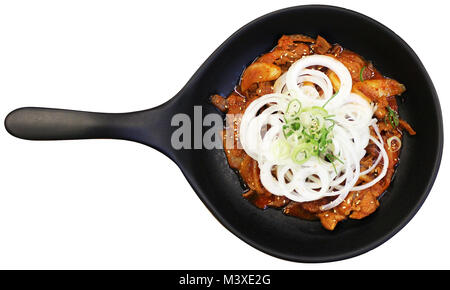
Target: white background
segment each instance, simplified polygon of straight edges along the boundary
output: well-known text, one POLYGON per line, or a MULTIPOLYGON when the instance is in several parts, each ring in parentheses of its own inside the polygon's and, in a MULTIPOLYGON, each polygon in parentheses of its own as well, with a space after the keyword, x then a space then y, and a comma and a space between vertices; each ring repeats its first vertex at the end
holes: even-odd
MULTIPOLYGON (((284 261, 262 253, 246 244, 226 230, 209 212, 193 191, 175 164, 153 149, 131 142, 106 140, 44 142, 30 142, 11 137, 1 126, 0 134, 0 268, 12 269, 266 269, 351 269, 450 268, 449 195, 447 183, 450 171, 448 155, 444 154, 438 178, 428 199, 413 220, 396 236, 378 248, 358 257, 338 262, 322 264, 303 264, 284 261)), ((4 118, 9 111, 22 106, 39 106, 110 112, 120 112, 144 109, 158 105, 173 96, 212 52, 232 33, 250 21, 273 10, 312 2, 306 1, 164 1, 0 1, 0 119, 4 118)), ((449 79, 449 17, 443 1, 384 1, 341 1, 320 2, 346 7, 363 13, 385 24, 409 43, 424 63, 438 91, 445 120, 450 104, 447 92, 449 79)))

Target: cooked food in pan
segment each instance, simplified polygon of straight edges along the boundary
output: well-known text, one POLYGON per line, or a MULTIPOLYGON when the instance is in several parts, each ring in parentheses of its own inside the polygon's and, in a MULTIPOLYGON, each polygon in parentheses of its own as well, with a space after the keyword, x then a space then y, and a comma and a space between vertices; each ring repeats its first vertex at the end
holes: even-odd
POLYGON ((319 35, 316 39, 303 35, 283 35, 273 50, 259 57, 243 71, 240 83, 227 98, 217 95, 212 96, 211 101, 220 110, 227 113, 227 126, 223 133, 224 148, 230 167, 238 171, 247 188, 243 196, 259 208, 273 207, 281 208, 285 214, 311 220, 319 219, 325 229, 333 230, 339 222, 348 218, 361 219, 373 213, 379 205, 379 199, 389 186, 399 160, 399 155, 402 145, 403 130, 414 136, 415 132, 410 125, 399 117, 396 97, 405 91, 405 86, 395 80, 383 76, 372 63, 355 53, 337 44, 332 45, 319 35))

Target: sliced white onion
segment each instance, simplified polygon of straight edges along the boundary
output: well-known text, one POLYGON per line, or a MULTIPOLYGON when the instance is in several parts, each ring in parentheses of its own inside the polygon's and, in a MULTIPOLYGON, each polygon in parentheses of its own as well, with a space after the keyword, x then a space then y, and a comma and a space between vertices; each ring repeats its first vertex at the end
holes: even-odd
POLYGON ((274 85, 274 93, 263 96, 253 101, 247 108, 242 118, 240 128, 240 141, 246 153, 259 163, 261 184, 272 194, 286 197, 294 201, 301 202, 313 201, 329 196, 337 196, 335 200, 323 206, 321 210, 328 210, 340 204, 351 191, 362 190, 374 185, 385 176, 388 166, 388 157, 383 145, 383 140, 376 125, 376 119, 372 119, 375 108, 359 95, 351 93, 352 81, 350 74, 346 67, 336 59, 329 56, 317 55, 303 57, 292 65, 289 70, 278 78, 274 85), (295 163, 288 154, 274 154, 274 147, 285 138, 283 133, 284 115, 290 101, 295 99, 299 100, 303 107, 318 106, 326 105, 327 110, 334 118, 336 123, 331 134, 333 155, 339 157, 343 164, 334 161, 334 165, 320 158, 313 157, 302 164, 295 163), (365 149, 370 140, 379 148, 380 153, 374 164, 366 170, 361 173, 360 162, 366 153, 365 149), (340 81, 340 90, 334 94, 331 82, 327 75, 321 71, 311 68, 316 66, 327 67, 337 75, 340 81), (368 174, 377 167, 383 158, 383 170, 375 179, 368 183, 355 186, 361 175, 368 174), (377 134, 378 140, 370 135, 370 125, 377 134), (305 82, 312 83, 316 86, 305 85, 305 82))
POLYGON ((329 56, 319 55, 310 55, 302 58, 291 65, 286 75, 286 86, 292 96, 297 98, 307 106, 321 106, 330 100, 327 108, 336 108, 343 104, 350 93, 352 86, 352 79, 349 71, 341 62, 329 56), (333 98, 333 88, 329 79, 326 75, 320 72, 322 74, 315 74, 316 78, 309 80, 320 86, 320 82, 317 82, 317 78, 323 78, 328 86, 322 88, 324 93, 322 98, 311 98, 307 95, 303 93, 298 84, 299 78, 306 75, 311 75, 311 69, 307 68, 313 66, 321 66, 326 67, 334 72, 340 80, 340 86, 339 90, 333 98))

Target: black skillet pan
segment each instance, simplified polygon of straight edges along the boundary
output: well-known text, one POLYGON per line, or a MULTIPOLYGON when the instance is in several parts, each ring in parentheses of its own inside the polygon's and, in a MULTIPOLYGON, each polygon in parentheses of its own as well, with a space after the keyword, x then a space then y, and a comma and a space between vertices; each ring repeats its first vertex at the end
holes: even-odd
POLYGON ((252 246, 264 252, 283 259, 302 262, 321 262, 345 259, 368 251, 383 243, 405 226, 418 210, 429 193, 438 171, 443 147, 443 128, 441 111, 437 95, 428 74, 413 50, 400 38, 385 26, 361 14, 341 8, 328 6, 298 6, 274 12, 261 17, 243 27, 224 42, 206 61, 177 95, 159 107, 143 111, 119 114, 97 113, 41 108, 22 108, 14 111, 7 116, 5 123, 8 132, 17 137, 32 140, 56 140, 98 138, 111 138, 135 141, 154 148, 166 155, 177 164, 199 197, 212 213, 227 229, 252 246), (418 134, 413 137, 405 136, 401 159, 394 181, 381 199, 381 206, 374 214, 362 220, 350 220, 343 222, 332 232, 324 230, 319 222, 302 220, 284 215, 278 209, 259 210, 240 196, 243 190, 238 177, 228 166, 223 150, 176 150, 172 148, 170 140, 172 132, 178 127, 171 127, 171 117, 177 113, 186 113, 193 121, 194 106, 202 106, 204 115, 218 112, 209 102, 209 97, 215 92, 226 96, 234 89, 244 68, 258 56, 272 49, 281 35, 299 33, 315 36, 319 34, 331 42, 337 42, 371 60, 380 71, 406 85, 407 91, 400 102, 400 115, 414 127, 418 134))

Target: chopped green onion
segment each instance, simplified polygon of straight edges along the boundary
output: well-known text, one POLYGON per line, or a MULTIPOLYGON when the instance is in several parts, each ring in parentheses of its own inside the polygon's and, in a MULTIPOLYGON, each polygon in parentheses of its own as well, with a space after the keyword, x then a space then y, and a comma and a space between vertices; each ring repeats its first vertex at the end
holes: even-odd
POLYGON ((364 71, 366 67, 367 66, 363 66, 360 72, 360 76, 359 74, 360 78, 360 81, 363 82, 364 81, 363 74, 364 71))
MULTIPOLYGON (((273 149, 274 156, 285 157, 289 150, 291 159, 298 164, 302 164, 308 160, 311 156, 315 156, 319 158, 328 158, 332 163, 338 158, 329 153, 332 142, 332 132, 336 123, 333 119, 334 115, 330 115, 324 107, 315 106, 302 108, 301 103, 295 99, 288 103, 286 114, 284 115, 285 123, 282 128, 284 136, 283 143, 277 142, 273 149)), ((328 100, 331 100, 337 93, 333 97, 328 100)))
POLYGON ((291 155, 292 160, 298 164, 302 164, 306 162, 312 155, 312 147, 310 143, 303 143, 294 148, 291 155))
POLYGON ((295 99, 294 99, 290 101, 287 107, 286 111, 284 115, 285 120, 288 121, 293 119, 296 117, 297 117, 301 110, 301 104, 299 100, 295 99))
POLYGON ((301 112, 302 113, 304 112, 308 112, 315 115, 320 115, 324 117, 328 116, 328 111, 322 107, 317 106, 313 106, 311 107, 302 109, 301 112))
POLYGON ((290 124, 292 125, 291 126, 292 130, 296 131, 300 129, 301 125, 299 122, 294 122, 290 124))
POLYGON ((333 160, 332 162, 330 159, 330 154, 327 154, 326 157, 328 160, 329 161, 330 161, 337 176, 338 173, 336 167, 333 160))
POLYGON ((387 143, 389 151, 394 152, 398 151, 401 148, 402 144, 401 140, 400 138, 396 136, 393 136, 387 139, 387 143), (393 142, 393 141, 395 141, 394 145, 393 142))
POLYGON ((338 90, 333 96, 328 99, 322 107, 323 108, 336 96, 339 92, 338 90))
POLYGON ((332 165, 336 174, 337 174, 337 170, 334 163, 336 160, 340 162, 342 164, 344 164, 342 160, 341 160, 333 154, 331 153, 327 153, 325 156, 326 158, 332 165))
POLYGON ((331 162, 338 161, 342 164, 344 164, 344 162, 336 156, 334 154, 330 153, 327 154, 327 160, 328 158, 331 162), (331 160, 329 159, 332 158, 331 160))
POLYGON ((384 120, 386 124, 388 119, 390 123, 393 128, 397 128, 399 124, 399 118, 398 113, 389 106, 386 107, 388 111, 384 120))
POLYGON ((330 119, 324 119, 331 122, 332 123, 328 128, 329 132, 330 130, 331 132, 336 124, 336 122, 334 120, 330 119))
POLYGON ((272 153, 275 158, 280 159, 284 159, 288 157, 290 152, 290 146, 286 141, 282 139, 278 139, 277 141, 272 144, 272 153))
POLYGON ((284 130, 283 132, 286 139, 290 137, 294 132, 295 131, 289 130, 284 130))

